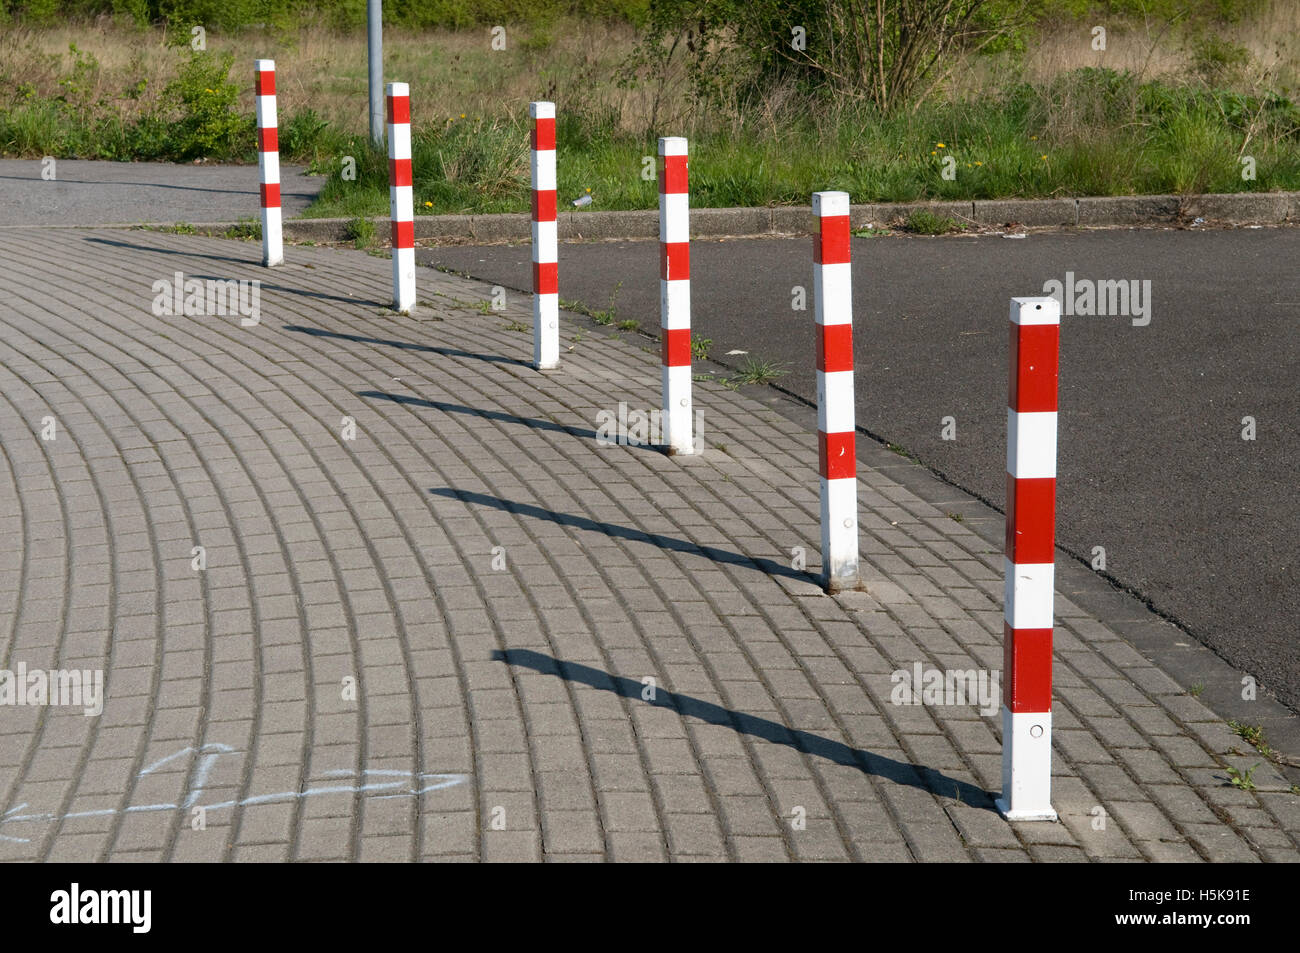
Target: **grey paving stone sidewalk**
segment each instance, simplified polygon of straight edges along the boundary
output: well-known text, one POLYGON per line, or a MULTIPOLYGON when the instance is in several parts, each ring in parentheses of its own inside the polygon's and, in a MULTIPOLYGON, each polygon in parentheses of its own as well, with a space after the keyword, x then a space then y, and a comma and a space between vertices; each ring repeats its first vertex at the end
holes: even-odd
POLYGON ((696 387, 707 452, 689 460, 595 440, 599 412, 658 406, 658 352, 646 338, 564 329, 560 373, 532 371, 528 300, 491 312, 487 285, 422 270, 416 315, 389 314, 389 262, 357 252, 291 247, 284 269, 260 269, 258 245, 143 232, 7 230, 0 234, 0 534, 0 668, 103 670, 106 698, 98 718, 69 707, 0 706, 0 859, 27 860, 1300 860, 1300 800, 1270 763, 1254 770, 1255 791, 1230 786, 1227 771, 1261 762, 1218 716, 1067 595, 1057 595, 1054 787, 1061 823, 1006 824, 991 806, 1000 782, 999 718, 972 705, 893 705, 894 671, 1002 668, 1002 552, 894 479, 901 458, 860 441, 862 540, 868 591, 830 598, 818 589, 816 435, 763 402, 704 381, 696 387), (237 316, 155 316, 153 285, 184 277, 261 280, 260 324, 245 328, 237 316), (794 547, 806 549, 806 569, 791 568, 794 547))

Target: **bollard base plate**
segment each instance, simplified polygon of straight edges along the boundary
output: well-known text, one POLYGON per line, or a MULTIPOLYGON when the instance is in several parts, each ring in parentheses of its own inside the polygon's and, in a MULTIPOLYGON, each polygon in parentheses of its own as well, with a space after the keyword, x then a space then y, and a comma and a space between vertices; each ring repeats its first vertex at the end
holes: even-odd
POLYGON ((861 592, 866 591, 866 586, 858 576, 847 578, 842 577, 830 578, 823 576, 820 580, 823 590, 829 595, 835 595, 850 592, 861 592))
POLYGON ((1001 815, 1009 821, 1058 821, 1058 814, 1051 806, 1041 809, 1022 809, 1013 811, 1005 798, 998 797, 995 801, 995 805, 1001 815))

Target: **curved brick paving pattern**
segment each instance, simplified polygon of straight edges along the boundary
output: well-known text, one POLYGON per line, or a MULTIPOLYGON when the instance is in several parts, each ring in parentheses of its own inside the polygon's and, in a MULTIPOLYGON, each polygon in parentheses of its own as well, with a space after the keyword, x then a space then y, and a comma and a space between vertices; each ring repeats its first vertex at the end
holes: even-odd
POLYGON ((817 587, 816 435, 771 408, 712 384, 696 384, 707 453, 693 459, 595 442, 598 412, 658 405, 658 352, 641 338, 565 331, 558 374, 530 369, 529 300, 518 296, 504 313, 485 312, 486 285, 420 271, 421 305, 411 319, 389 313, 389 263, 354 252, 294 247, 284 269, 260 269, 256 245, 141 232, 26 230, 0 235, 0 398, 3 402, 0 531, 0 667, 104 669, 108 696, 100 718, 65 708, 0 708, 0 858, 65 860, 548 859, 1299 859, 1300 802, 1265 764, 1254 793, 1225 786, 1223 765, 1259 761, 1222 755, 1239 740, 1216 717, 1065 596, 1058 595, 1055 796, 1063 824, 1006 824, 986 793, 1000 788, 999 723, 970 706, 893 706, 891 671, 1002 667, 1002 553, 872 467, 898 458, 861 447, 862 548, 868 592, 828 598, 817 587), (245 329, 236 317, 154 317, 152 282, 185 277, 262 279, 260 325, 245 329), (794 546, 808 549, 807 571, 790 569, 794 546), (54 417, 57 438, 42 441, 43 418, 54 417), (356 440, 343 439, 343 417, 355 418, 356 440), (193 569, 193 547, 205 548, 206 569, 193 569))

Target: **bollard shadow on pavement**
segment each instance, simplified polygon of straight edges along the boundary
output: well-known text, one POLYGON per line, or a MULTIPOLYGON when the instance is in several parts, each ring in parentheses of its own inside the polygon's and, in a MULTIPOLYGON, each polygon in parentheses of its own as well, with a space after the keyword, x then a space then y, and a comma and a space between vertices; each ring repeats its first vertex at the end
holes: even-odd
POLYGON ((527 516, 567 526, 599 533, 613 538, 636 542, 645 542, 671 551, 702 556, 719 563, 745 567, 752 566, 770 575, 781 576, 804 582, 817 583, 817 577, 806 571, 796 570, 780 562, 757 556, 751 556, 683 539, 600 521, 573 514, 561 513, 530 504, 508 500, 477 492, 450 488, 430 488, 430 494, 496 508, 510 513, 527 516))
MULTIPOLYGON (((54 180, 60 185, 85 185, 101 189, 108 185, 113 188, 124 187, 138 187, 220 194, 239 195, 257 199, 260 192, 255 189, 241 188, 237 189, 179 185, 164 183, 159 181, 139 182, 111 182, 69 179, 61 176, 54 180)), ((31 176, 0 175, 0 179, 4 179, 25 182, 31 181, 31 176)), ((303 197, 312 198, 316 197, 300 193, 303 197)))
POLYGON ((584 428, 567 426, 536 418, 523 417, 505 412, 473 408, 468 406, 405 395, 376 391, 359 391, 358 396, 366 398, 387 400, 395 403, 438 410, 449 413, 456 413, 479 417, 504 423, 519 424, 535 429, 555 432, 585 439, 595 439, 597 435, 596 431, 584 428))
MULTIPOLYGON (((87 237, 86 241, 139 251, 198 259, 204 259, 257 267, 261 275, 269 272, 260 265, 260 252, 255 257, 241 258, 111 240, 97 237, 87 237)), ((280 292, 285 294, 360 306, 386 308, 392 307, 390 301, 381 301, 350 296, 336 295, 273 283, 259 277, 257 286, 263 290, 280 292)), ((223 281, 231 279, 229 275, 188 274, 188 278, 223 281)))
POLYGON ((141 244, 137 243, 114 240, 98 237, 86 237, 84 241, 136 251, 185 257, 189 258, 228 262, 243 265, 256 265, 260 267, 260 250, 257 258, 251 257, 243 258, 141 244))
POLYGON ((458 349, 389 339, 378 338, 356 335, 299 325, 284 325, 283 329, 291 332, 351 342, 391 347, 400 349, 482 361, 528 367, 533 366, 527 361, 516 358, 466 351, 458 349))
MULTIPOLYGON (((310 291, 269 282, 263 279, 257 279, 258 287, 263 290, 280 292, 287 295, 299 296, 360 306, 386 308, 390 307, 390 303, 383 302, 373 299, 367 299, 351 296, 342 296, 310 291)), ((195 273, 186 276, 190 278, 220 281, 229 279, 230 275, 208 275, 195 273)))
POLYGON ((725 708, 717 704, 662 688, 656 688, 654 700, 643 699, 644 685, 640 681, 612 674, 580 663, 563 661, 529 649, 493 650, 492 659, 558 677, 653 706, 673 709, 684 717, 692 717, 709 724, 731 728, 737 732, 825 759, 835 764, 857 768, 867 774, 901 785, 917 788, 938 796, 955 796, 966 806, 996 812, 993 795, 969 782, 950 777, 937 770, 875 754, 764 718, 725 708))

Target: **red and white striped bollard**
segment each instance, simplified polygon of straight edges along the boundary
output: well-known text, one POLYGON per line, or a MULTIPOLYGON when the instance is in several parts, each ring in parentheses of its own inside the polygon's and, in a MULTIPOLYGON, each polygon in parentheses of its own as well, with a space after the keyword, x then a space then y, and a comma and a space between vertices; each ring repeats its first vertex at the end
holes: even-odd
POLYGON ((1057 815, 1051 804, 1051 710, 1054 595, 1054 512, 1056 475, 1060 305, 1053 297, 1011 299, 1004 610, 1003 733, 1003 793, 996 806, 1009 820, 1055 820, 1057 815))
POLYGON ((270 267, 283 263, 282 221, 278 143, 278 122, 276 100, 274 60, 263 59, 255 61, 255 90, 259 159, 261 219, 263 243, 263 265, 270 267))
POLYGON ((661 351, 663 398, 663 441, 669 454, 689 454, 694 452, 691 364, 689 207, 687 139, 679 137, 663 137, 658 140, 658 166, 660 217, 660 251, 661 351))
POLYGON ((833 191, 813 193, 811 206, 817 224, 814 236, 814 291, 817 332, 817 377, 823 582, 828 593, 860 587, 859 564, 851 288, 849 194, 833 191))
POLYGON ((390 180, 390 205, 393 272, 393 308, 400 312, 409 312, 414 305, 416 296, 414 246, 412 166, 409 88, 407 83, 389 83, 386 88, 387 128, 390 180))
POLYGON ((534 364, 537 369, 555 369, 559 362, 558 254, 555 107, 553 102, 532 102, 529 107, 531 120, 532 246, 534 339, 534 364))

